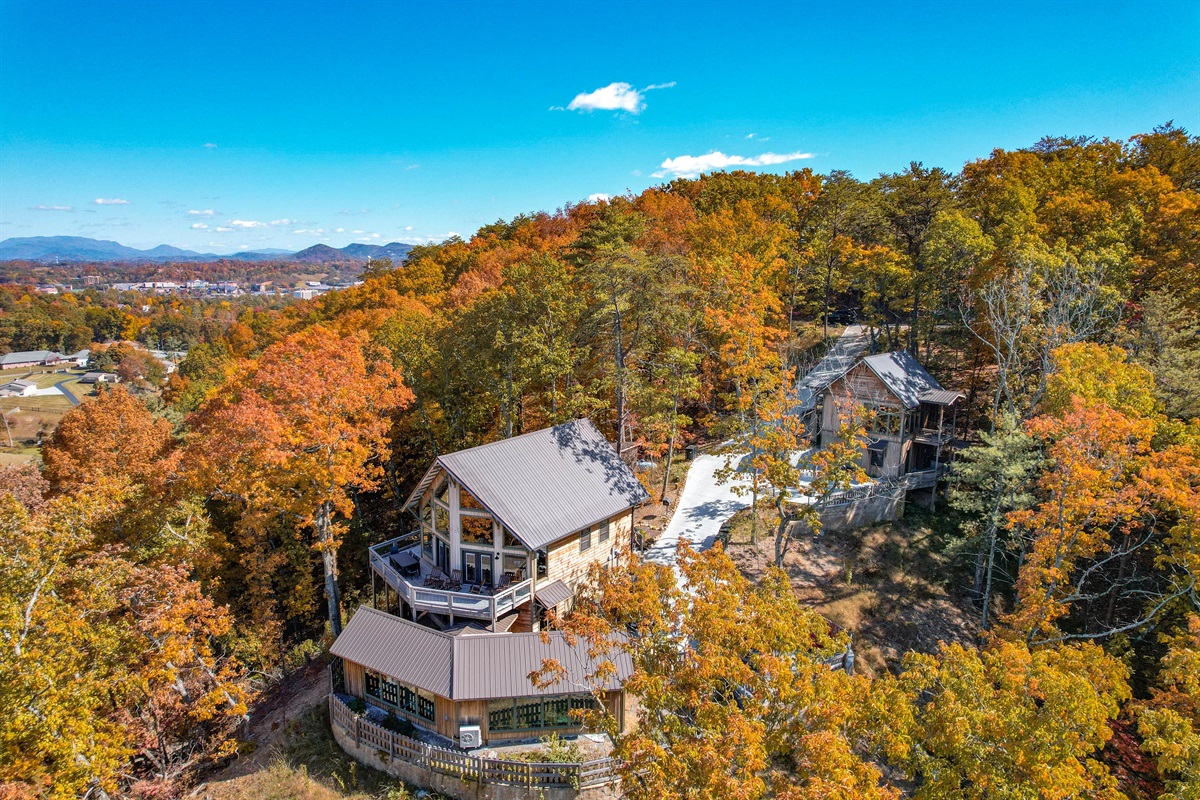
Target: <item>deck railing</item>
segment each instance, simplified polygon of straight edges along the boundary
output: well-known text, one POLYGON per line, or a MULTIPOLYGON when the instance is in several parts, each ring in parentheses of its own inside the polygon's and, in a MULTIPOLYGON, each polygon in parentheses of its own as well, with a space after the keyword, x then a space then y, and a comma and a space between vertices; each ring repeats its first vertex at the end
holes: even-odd
POLYGON ((410 606, 422 611, 480 618, 500 617, 531 599, 532 581, 526 580, 493 594, 479 594, 426 587, 411 581, 394 569, 389 561, 389 554, 378 550, 390 550, 394 543, 400 552, 419 543, 419 533, 413 532, 369 548, 371 566, 410 606))
POLYGON ((389 730, 353 712, 340 698, 331 693, 329 697, 330 720, 353 738, 357 746, 363 745, 413 765, 469 782, 541 787, 582 789, 610 784, 617 780, 616 760, 607 758, 577 763, 556 763, 526 762, 474 756, 468 753, 431 745, 389 730))

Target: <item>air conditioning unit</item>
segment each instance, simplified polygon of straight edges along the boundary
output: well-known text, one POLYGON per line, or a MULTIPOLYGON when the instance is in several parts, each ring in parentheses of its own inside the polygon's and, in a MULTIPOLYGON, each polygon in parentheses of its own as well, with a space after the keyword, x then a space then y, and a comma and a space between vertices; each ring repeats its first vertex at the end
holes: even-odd
POLYGON ((469 726, 460 726, 459 731, 459 742, 461 747, 465 749, 472 749, 481 747, 483 743, 481 729, 479 725, 471 725, 469 726))

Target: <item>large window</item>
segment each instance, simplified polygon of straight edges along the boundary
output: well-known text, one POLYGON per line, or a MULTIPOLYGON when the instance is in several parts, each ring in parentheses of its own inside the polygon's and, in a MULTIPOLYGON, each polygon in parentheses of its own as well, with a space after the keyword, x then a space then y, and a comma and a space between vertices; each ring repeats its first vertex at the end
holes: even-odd
POLYGON ((577 727, 580 722, 571 716, 571 710, 589 710, 597 707, 594 697, 590 694, 562 695, 545 698, 524 698, 493 700, 489 701, 489 731, 518 731, 556 728, 577 727))
POLYGON ((413 714, 432 723, 435 719, 434 694, 392 679, 371 670, 366 670, 365 689, 367 696, 384 705, 413 714))
POLYGON ((608 541, 610 537, 610 531, 611 525, 609 520, 606 520, 599 524, 598 529, 599 530, 598 541, 602 543, 608 541))
POLYGON ((874 415, 871 425, 871 433, 897 436, 901 433, 903 412, 899 409, 881 406, 873 409, 874 415))
POLYGON ((582 530, 579 535, 580 553, 584 552, 590 549, 592 545, 592 535, 593 529, 589 527, 589 528, 582 530))

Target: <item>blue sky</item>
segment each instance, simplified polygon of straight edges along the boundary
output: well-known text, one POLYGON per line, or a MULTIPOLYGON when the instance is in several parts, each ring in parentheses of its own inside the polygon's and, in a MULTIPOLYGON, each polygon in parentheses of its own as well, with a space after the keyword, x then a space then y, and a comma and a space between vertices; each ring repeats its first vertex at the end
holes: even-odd
POLYGON ((262 246, 298 249, 317 243, 429 241, 527 211, 548 210, 598 194, 636 192, 673 176, 730 164, 769 171, 848 169, 865 179, 917 160, 955 170, 996 147, 1021 148, 1046 135, 1131 136, 1168 120, 1200 132, 1200 2, 874 3, 543 3, 69 2, 0 0, 0 236, 84 235, 141 247, 164 243, 215 253, 262 246))

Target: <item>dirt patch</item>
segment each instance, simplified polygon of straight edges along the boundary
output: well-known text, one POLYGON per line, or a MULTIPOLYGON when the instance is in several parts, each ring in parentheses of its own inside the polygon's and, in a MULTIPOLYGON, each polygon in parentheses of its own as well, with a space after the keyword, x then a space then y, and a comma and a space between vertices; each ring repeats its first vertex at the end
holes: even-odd
MULTIPOLYGON (((935 652, 940 642, 973 642, 978 632, 978 614, 967 598, 952 591, 951 566, 943 553, 945 544, 924 519, 919 518, 847 532, 825 533, 815 539, 806 536, 792 542, 783 565, 800 600, 852 634, 861 670, 869 674, 896 668, 905 651, 935 652)), ((749 544, 749 510, 735 516, 728 553, 746 576, 758 581, 774 561, 774 523, 767 514, 761 514, 756 545, 749 544)))
POLYGON ((209 783, 219 783, 263 769, 285 749, 286 741, 285 733, 292 722, 303 717, 317 706, 326 703, 329 690, 329 675, 325 664, 314 663, 305 670, 286 679, 264 697, 251 713, 250 733, 247 740, 251 745, 251 752, 236 759, 221 771, 211 776, 209 783))

